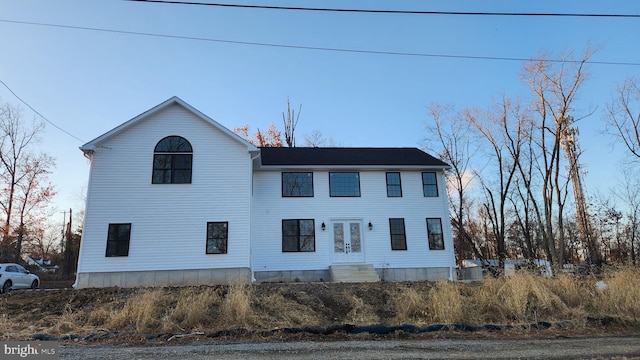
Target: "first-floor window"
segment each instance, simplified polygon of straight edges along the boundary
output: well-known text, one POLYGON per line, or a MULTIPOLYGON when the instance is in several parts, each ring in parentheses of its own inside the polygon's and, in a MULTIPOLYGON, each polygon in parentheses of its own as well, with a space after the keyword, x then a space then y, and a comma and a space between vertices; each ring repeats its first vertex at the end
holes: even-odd
POLYGON ((207 222, 207 235, 206 250, 206 254, 227 254, 228 230, 228 222, 207 222))
POLYGON ((282 220, 282 252, 315 252, 315 227, 313 219, 290 219, 288 220, 282 220))
POLYGON ((442 227, 441 218, 427 218, 426 220, 427 224, 427 228, 429 247, 430 250, 444 250, 444 243, 442 227))
POLYGON ((390 218, 389 221, 390 226, 391 244, 392 250, 407 250, 406 237, 404 218, 390 218))
POLYGON ((131 223, 123 223, 119 224, 109 224, 107 242, 106 253, 106 257, 111 257, 128 256, 129 248, 131 227, 131 223))

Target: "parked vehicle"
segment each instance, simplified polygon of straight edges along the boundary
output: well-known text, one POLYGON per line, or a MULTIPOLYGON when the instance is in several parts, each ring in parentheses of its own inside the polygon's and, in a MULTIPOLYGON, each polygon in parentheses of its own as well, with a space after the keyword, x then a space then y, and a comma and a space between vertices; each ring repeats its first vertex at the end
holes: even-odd
POLYGON ((14 263, 4 263, 0 265, 0 292, 5 293, 13 289, 21 289, 28 288, 35 289, 40 287, 40 280, 38 276, 31 273, 22 266, 14 263))

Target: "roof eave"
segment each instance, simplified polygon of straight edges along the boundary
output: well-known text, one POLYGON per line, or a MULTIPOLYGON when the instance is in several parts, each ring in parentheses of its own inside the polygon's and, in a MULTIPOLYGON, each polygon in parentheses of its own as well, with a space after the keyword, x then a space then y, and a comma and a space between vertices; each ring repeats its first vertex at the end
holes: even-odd
POLYGON ((370 171, 393 170, 446 170, 450 169, 450 166, 436 165, 354 165, 321 165, 306 164, 302 165, 260 165, 257 170, 267 171, 288 170, 366 170, 370 171))
POLYGON ((196 109, 175 95, 167 100, 140 114, 120 125, 81 146, 80 148, 83 152, 92 151, 99 147, 99 144, 124 131, 135 124, 146 119, 163 110, 175 104, 176 103, 217 128, 236 141, 247 147, 250 153, 260 152, 258 148, 205 114, 196 109))

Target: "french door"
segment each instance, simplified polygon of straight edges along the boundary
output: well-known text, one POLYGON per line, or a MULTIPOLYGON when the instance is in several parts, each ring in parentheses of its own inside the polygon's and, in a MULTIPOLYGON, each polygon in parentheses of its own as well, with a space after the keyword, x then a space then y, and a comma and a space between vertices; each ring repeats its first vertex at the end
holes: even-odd
POLYGON ((358 220, 337 220, 332 222, 333 239, 334 249, 334 262, 339 263, 357 263, 364 262, 364 258, 362 242, 362 222, 358 220))

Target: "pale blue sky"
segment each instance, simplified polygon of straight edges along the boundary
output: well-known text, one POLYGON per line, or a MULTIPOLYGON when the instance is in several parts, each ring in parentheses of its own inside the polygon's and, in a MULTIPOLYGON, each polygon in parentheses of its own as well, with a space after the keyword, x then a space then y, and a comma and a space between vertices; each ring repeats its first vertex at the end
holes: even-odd
MULTIPOLYGON (((350 53, 257 46, 136 35, 14 23, 25 22, 249 42, 317 47, 433 54, 523 58, 535 56, 538 51, 582 50, 590 44, 601 48, 591 60, 640 63, 640 18, 509 17, 311 12, 156 4, 114 0, 70 1, 1 0, 0 5, 0 79, 44 116, 86 142, 175 95, 231 129, 246 123, 264 129, 272 122, 280 124, 288 95, 293 105, 304 104, 296 137, 300 145, 305 135, 317 128, 348 146, 422 146, 430 103, 487 107, 503 93, 511 97, 527 94, 527 86, 520 81, 521 62, 350 53)), ((579 123, 584 165, 590 170, 586 182, 587 192, 605 191, 620 178, 619 162, 623 160, 622 148, 611 151, 610 140, 602 135, 604 107, 618 83, 630 75, 640 77, 640 66, 591 65, 591 78, 585 83, 576 108, 576 118, 595 108, 595 114, 579 123)), ((595 13, 640 14, 640 2, 634 1, 310 1, 275 1, 229 2, 289 6, 436 11, 595 13)), ((62 209, 80 210, 90 167, 78 148, 83 143, 48 125, 40 146, 57 159, 57 169, 51 178, 60 191, 55 203, 62 209)), ((0 85, 1 100, 18 104, 18 100, 0 85)), ((27 108, 24 116, 34 116, 27 108)))

